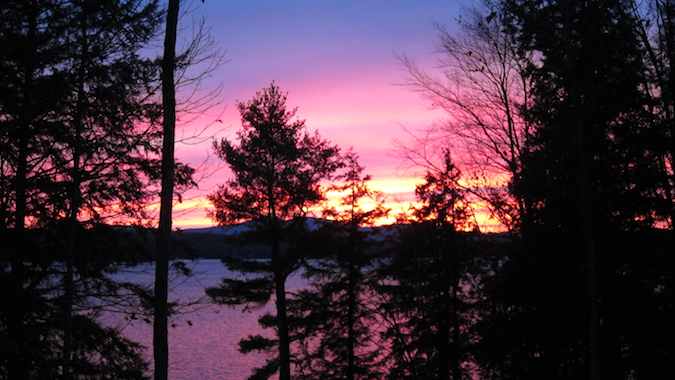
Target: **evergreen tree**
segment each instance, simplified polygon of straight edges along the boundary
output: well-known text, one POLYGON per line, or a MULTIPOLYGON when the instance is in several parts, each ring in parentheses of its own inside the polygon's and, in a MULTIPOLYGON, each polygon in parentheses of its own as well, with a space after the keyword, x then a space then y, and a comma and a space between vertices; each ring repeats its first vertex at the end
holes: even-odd
MULTIPOLYGON (((642 53, 633 18, 625 1, 505 1, 508 16, 506 26, 523 53, 533 56, 528 72, 533 84, 532 105, 525 115, 535 128, 523 159, 523 171, 514 184, 514 190, 532 206, 521 246, 502 270, 502 298, 494 331, 503 332, 493 338, 507 345, 503 362, 514 371, 500 375, 522 378, 610 378, 632 376, 639 365, 626 359, 636 353, 638 341, 634 340, 629 314, 624 311, 627 301, 614 297, 614 289, 634 281, 634 290, 623 296, 646 296, 638 278, 646 275, 643 259, 663 262, 661 237, 656 238, 648 259, 631 251, 637 241, 654 237, 651 230, 657 223, 662 193, 658 150, 648 141, 654 132, 652 118, 648 113, 649 101, 643 92, 644 72, 642 53)), ((652 309, 640 311, 661 320, 664 312, 652 309)), ((668 281, 649 276, 668 290, 668 281)))
MULTIPOLYGON (((115 331, 102 328, 95 322, 97 306, 91 303, 92 297, 115 294, 127 284, 117 284, 108 276, 123 260, 132 259, 128 250, 106 250, 109 235, 121 236, 102 224, 110 218, 141 216, 145 203, 154 196, 151 184, 157 180, 160 131, 158 125, 160 107, 153 102, 158 74, 156 63, 141 56, 140 51, 153 38, 160 20, 158 2, 129 0, 109 2, 72 1, 40 3, 11 2, 3 4, 2 13, 19 24, 2 30, 2 39, 12 43, 1 63, 14 71, 3 72, 8 90, 2 98, 2 120, 9 128, 3 130, 2 141, 18 141, 2 147, 3 176, 13 185, 15 197, 3 211, 7 223, 14 222, 14 239, 26 240, 20 237, 30 232, 32 245, 19 242, 14 261, 21 263, 21 276, 12 275, 9 280, 16 291, 27 282, 31 288, 15 293, 27 308, 9 309, 6 327, 9 334, 21 334, 26 347, 19 347, 7 363, 11 378, 144 377, 144 367, 138 346, 116 335, 115 331), (55 276, 62 277, 62 283, 55 288, 55 276), (111 334, 110 340, 95 340, 111 334), (23 317, 20 325, 15 324, 19 315, 23 317)), ((179 183, 190 183, 191 169, 178 164, 179 183)))
POLYGON ((650 144, 659 155, 657 159, 662 171, 663 175, 659 183, 663 190, 664 205, 655 213, 662 218, 669 218, 671 230, 675 237, 675 160, 675 71, 672 67, 675 63, 675 2, 671 0, 651 0, 646 2, 630 1, 629 5, 631 13, 636 20, 634 25, 641 45, 642 57, 644 69, 644 82, 643 91, 644 95, 651 100, 649 110, 653 119, 653 133, 649 136, 650 144))
POLYGON ((73 332, 80 318, 73 311, 77 304, 86 302, 86 293, 79 292, 78 288, 87 288, 86 282, 101 277, 96 275, 76 276, 76 273, 88 273, 88 258, 81 256, 80 235, 85 234, 87 224, 99 222, 113 203, 123 214, 130 215, 144 208, 145 202, 152 196, 148 184, 155 175, 156 160, 147 158, 156 155, 159 136, 157 106, 148 101, 153 94, 150 89, 156 77, 156 67, 151 60, 140 58, 139 52, 153 37, 159 24, 159 11, 157 2, 146 3, 131 0, 105 3, 93 3, 85 1, 73 1, 65 7, 70 22, 66 37, 69 58, 64 69, 69 84, 65 107, 59 118, 62 128, 54 134, 57 148, 51 154, 59 170, 61 197, 51 196, 62 201, 63 218, 69 226, 62 247, 64 261, 62 306, 63 310, 63 360, 64 376, 71 377, 74 346, 73 332))
POLYGON ((420 205, 412 210, 410 222, 401 227, 398 245, 390 264, 383 267, 380 273, 382 284, 380 288, 385 301, 381 306, 387 325, 384 335, 392 343, 388 356, 389 378, 462 379, 465 375, 461 364, 468 359, 466 348, 468 338, 465 333, 469 322, 465 312, 468 305, 470 289, 463 286, 470 261, 467 231, 475 228, 472 218, 472 212, 463 189, 458 183, 460 175, 446 151, 442 168, 439 172, 427 172, 424 183, 415 188, 420 205))
POLYGON ((26 227, 30 219, 39 215, 44 208, 44 197, 39 189, 50 186, 51 181, 47 175, 51 168, 49 163, 45 163, 47 154, 45 149, 50 143, 47 131, 55 126, 50 114, 54 109, 59 107, 64 79, 53 67, 63 62, 63 44, 59 36, 63 30, 64 23, 59 10, 58 2, 8 1, 0 4, 0 40, 3 47, 0 53, 0 177, 0 235, 2 239, 2 260, 10 265, 3 265, 0 273, 2 277, 3 304, 11 307, 3 307, 0 324, 2 331, 2 367, 9 378, 26 379, 35 363, 41 360, 41 352, 33 348, 39 343, 39 335, 30 315, 35 303, 43 304, 44 299, 35 295, 29 284, 38 282, 43 276, 25 264, 37 256, 26 231, 26 227))
POLYGON ((317 134, 306 131, 305 122, 294 118, 296 112, 287 108, 286 97, 275 83, 258 92, 253 99, 238 105, 243 127, 238 134, 238 144, 224 139, 214 145, 217 154, 229 165, 235 176, 208 198, 214 205, 213 217, 221 225, 243 222, 248 222, 255 226, 257 238, 266 241, 270 248, 271 260, 267 262, 229 259, 227 263, 229 268, 250 275, 242 279, 223 279, 221 287, 207 289, 207 294, 219 303, 234 305, 266 302, 273 293, 275 297, 276 316, 260 320, 263 327, 275 327, 277 339, 272 340, 259 336, 249 337, 240 343, 242 353, 254 350, 270 350, 278 346, 278 357, 271 358, 264 367, 256 370, 251 378, 267 378, 278 371, 280 380, 290 380, 291 355, 285 281, 298 267, 303 253, 293 248, 291 237, 303 232, 308 207, 318 204, 323 198, 322 181, 328 180, 340 166, 338 148, 331 145, 317 134))
POLYGON ((311 280, 311 286, 296 293, 291 302, 291 309, 296 326, 294 332, 301 344, 295 359, 298 372, 294 377, 301 379, 370 379, 379 378, 376 360, 379 354, 374 339, 376 332, 371 327, 376 323, 371 300, 373 295, 372 280, 373 269, 377 260, 377 238, 370 227, 387 214, 381 195, 368 188, 369 176, 363 174, 363 167, 359 164, 357 155, 351 152, 345 156, 346 171, 337 178, 338 184, 332 189, 342 196, 339 204, 325 211, 325 216, 329 219, 318 232, 321 249, 317 247, 316 257, 305 263, 305 276, 311 280))

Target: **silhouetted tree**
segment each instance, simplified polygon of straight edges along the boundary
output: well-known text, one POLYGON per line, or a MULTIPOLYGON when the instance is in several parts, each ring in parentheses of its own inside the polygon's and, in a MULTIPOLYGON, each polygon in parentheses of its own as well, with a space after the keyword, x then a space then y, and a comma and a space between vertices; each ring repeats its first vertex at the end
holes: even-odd
POLYGON ((468 249, 467 232, 475 228, 472 218, 472 212, 464 191, 458 182, 460 175, 446 150, 443 159, 442 170, 437 172, 427 172, 424 183, 415 188, 420 205, 412 210, 410 221, 401 227, 398 245, 390 263, 380 269, 381 280, 380 290, 384 296, 384 301, 380 307, 387 326, 384 335, 390 343, 390 351, 388 355, 389 378, 461 379, 465 375, 461 364, 468 359, 465 349, 467 338, 464 333, 469 322, 466 313, 470 289, 463 280, 469 272, 467 267, 470 257, 468 249))
POLYGON ((622 318, 608 296, 616 281, 625 281, 619 268, 636 264, 626 251, 613 243, 630 231, 645 231, 655 226, 654 212, 658 206, 660 189, 654 179, 659 177, 658 156, 646 137, 653 131, 648 109, 648 101, 642 91, 644 67, 635 22, 624 1, 583 2, 563 1, 505 1, 508 16, 505 27, 518 43, 518 50, 534 57, 527 70, 533 84, 532 105, 526 114, 534 129, 523 158, 523 171, 515 182, 515 191, 533 206, 529 218, 532 230, 525 234, 522 252, 506 269, 521 278, 511 277, 512 284, 517 283, 513 296, 519 302, 510 306, 520 317, 509 316, 518 331, 525 334, 513 339, 515 360, 530 360, 530 366, 520 365, 521 373, 512 375, 522 378, 599 378, 627 376, 633 370, 620 367, 622 352, 627 352, 623 334, 628 332, 627 326, 618 327, 622 318), (571 310, 584 310, 565 321, 560 320, 560 315, 571 310), (561 328, 550 329, 552 323, 561 328))
MULTIPOLYGON (((57 146, 52 155, 63 179, 60 184, 63 194, 61 206, 69 225, 64 241, 63 306, 64 340, 63 344, 64 376, 70 376, 72 356, 73 308, 83 295, 78 292, 75 273, 87 273, 87 259, 78 255, 79 246, 78 237, 88 223, 101 221, 106 212, 106 208, 117 207, 120 214, 129 215, 140 212, 152 194, 148 185, 156 175, 157 161, 151 157, 158 152, 159 131, 157 127, 158 107, 150 101, 154 93, 152 87, 157 72, 153 60, 141 58, 139 52, 155 34, 160 19, 157 2, 142 2, 131 0, 106 3, 94 3, 83 1, 72 1, 64 10, 69 15, 68 42, 68 64, 65 69, 69 84, 64 113, 60 118, 62 129, 55 137, 57 146)), ((81 282, 96 276, 78 276, 81 282)))
POLYGON ((1 356, 7 360, 5 369, 8 377, 14 379, 26 379, 39 354, 30 347, 36 343, 38 335, 30 333, 35 330, 27 316, 31 307, 30 289, 25 289, 32 278, 25 264, 29 255, 35 255, 25 231, 29 220, 42 210, 41 198, 37 189, 42 185, 50 186, 43 173, 49 170, 49 165, 44 165, 46 130, 55 126, 48 114, 58 106, 64 81, 63 76, 49 69, 63 62, 63 44, 57 37, 63 29, 63 19, 59 16, 57 2, 43 2, 7 1, 0 6, 0 15, 3 21, 0 27, 0 40, 3 47, 0 57, 0 163, 1 177, 0 231, 3 249, 2 260, 10 264, 8 268, 3 265, 2 274, 6 286, 2 286, 4 303, 14 305, 3 312, 4 342, 1 356))
MULTIPOLYGON (((20 238, 29 219, 32 245, 21 243, 14 260, 22 263, 24 275, 15 276, 14 290, 28 284, 28 289, 14 294, 23 298, 28 310, 9 311, 8 333, 25 335, 21 340, 33 346, 10 358, 8 366, 13 378, 92 377, 145 377, 138 346, 117 336, 110 336, 116 348, 101 340, 98 345, 93 337, 117 334, 113 330, 100 328, 95 322, 97 306, 91 304, 91 298, 112 297, 128 285, 115 283, 107 275, 122 260, 131 259, 127 252, 109 251, 100 246, 110 230, 101 224, 110 218, 140 216, 145 205, 154 195, 150 184, 157 180, 160 131, 157 127, 160 109, 153 101, 158 69, 152 60, 141 57, 139 52, 153 37, 160 20, 157 2, 129 0, 102 3, 83 1, 38 3, 12 2, 3 4, 2 13, 19 24, 3 30, 1 38, 11 46, 1 63, 15 71, 7 72, 8 90, 2 100, 3 119, 10 127, 2 141, 10 141, 14 134, 22 135, 18 145, 2 145, 3 178, 11 178, 18 196, 4 210, 16 210, 14 238, 20 238), (34 324, 29 332, 22 326, 13 323, 18 315, 23 315, 22 325, 34 324), (55 275, 63 278, 62 285, 55 287, 55 275)), ((191 169, 179 164, 179 183, 190 183, 191 169)))
POLYGON ((675 234, 675 165, 675 76, 673 68, 675 61, 675 3, 671 0, 655 0, 643 2, 630 1, 631 13, 636 20, 635 27, 641 43, 644 71, 644 95, 652 100, 649 109, 654 119, 654 132, 651 138, 653 147, 660 155, 658 161, 664 176, 661 182, 666 203, 664 212, 660 210, 658 214, 664 214, 669 217, 671 230, 675 234))
MULTIPOLYGON (((209 126, 195 133, 186 135, 176 141, 176 121, 180 118, 179 114, 205 114, 216 105, 221 90, 220 86, 207 91, 200 85, 223 61, 223 55, 214 42, 205 26, 205 21, 193 22, 193 32, 183 49, 177 53, 178 23, 180 18, 181 0, 170 0, 166 12, 163 56, 161 58, 162 126, 161 179, 159 221, 156 249, 155 285, 154 290, 153 347, 155 368, 154 375, 156 379, 166 379, 168 375, 168 319, 173 311, 173 305, 168 304, 169 269, 176 269, 180 275, 191 274, 178 261, 169 266, 169 260, 174 253, 171 236, 172 230, 173 203, 177 197, 181 201, 180 193, 188 187, 196 185, 192 178, 194 170, 175 160, 174 151, 176 143, 185 143, 203 138, 209 126), (181 88, 187 95, 181 96, 181 88)), ((182 122, 190 124, 190 120, 182 122)))
POLYGON ((312 260, 306 261, 304 275, 312 281, 310 286, 297 292, 290 301, 290 312, 295 322, 294 334, 300 343, 294 362, 298 370, 294 377, 300 379, 312 379, 329 378, 354 380, 380 378, 376 361, 379 354, 374 339, 377 333, 372 328, 376 322, 371 299, 373 292, 371 276, 377 259, 377 246, 381 244, 371 227, 387 214, 382 196, 368 187, 369 176, 363 174, 363 167, 359 164, 357 155, 350 151, 345 157, 346 171, 336 178, 337 184, 331 189, 342 196, 338 204, 324 211, 324 216, 328 219, 317 232, 321 244, 312 260))
POLYGON ((511 230, 518 231, 527 210, 524 199, 512 191, 510 183, 520 175, 527 140, 533 131, 531 121, 522 116, 531 104, 531 78, 527 75, 526 68, 531 59, 530 55, 519 52, 513 37, 503 26, 504 13, 498 3, 488 0, 477 7, 464 12, 453 30, 437 25, 439 50, 438 63, 439 75, 423 70, 411 58, 404 56, 400 59, 408 74, 407 85, 430 101, 434 106, 448 113, 448 120, 440 125, 432 127, 427 137, 418 139, 423 146, 412 146, 406 150, 406 158, 424 166, 433 166, 433 151, 429 158, 424 153, 440 144, 442 149, 453 143, 453 149, 462 150, 462 166, 468 169, 470 176, 480 184, 470 187, 470 192, 480 200, 485 202, 493 216, 505 227, 511 230))
POLYGON ((180 0, 171 0, 168 5, 164 43, 164 49, 161 68, 163 124, 162 144, 161 189, 159 229, 157 241, 154 293, 153 341, 154 375, 154 380, 167 380, 169 360, 168 353, 168 263, 170 252, 170 237, 171 233, 175 167, 174 151, 175 137, 176 107, 174 74, 176 63, 176 38, 180 0))
POLYGON ((271 261, 267 262, 230 259, 227 263, 231 270, 256 275, 242 279, 224 279, 220 287, 207 289, 207 294, 220 303, 233 305, 266 302, 271 295, 275 294, 276 314, 273 319, 260 320, 262 325, 276 328, 277 340, 272 340, 259 336, 250 337, 239 343, 243 352, 254 350, 268 350, 278 347, 279 356, 269 360, 265 366, 256 370, 252 378, 267 378, 278 370, 280 379, 289 380, 291 359, 285 283, 288 275, 297 269, 302 253, 289 249, 288 238, 304 228, 307 208, 320 202, 324 196, 321 186, 322 181, 328 180, 340 166, 338 148, 331 145, 317 134, 307 133, 304 120, 294 120, 295 111, 287 108, 286 97, 275 83, 269 86, 258 92, 253 99, 238 104, 243 128, 239 133, 237 144, 224 139, 214 144, 215 152, 231 167, 234 177, 208 197, 214 206, 212 216, 219 224, 226 225, 241 222, 250 222, 269 245, 271 252, 271 261))

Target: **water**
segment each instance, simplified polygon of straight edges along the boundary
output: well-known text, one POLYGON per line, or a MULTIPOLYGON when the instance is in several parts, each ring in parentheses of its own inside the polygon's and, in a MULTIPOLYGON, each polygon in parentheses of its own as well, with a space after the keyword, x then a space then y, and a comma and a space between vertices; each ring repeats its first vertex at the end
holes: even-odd
MULTIPOLYGON (((193 302, 202 298, 202 302, 190 308, 189 312, 173 317, 170 321, 169 336, 169 351, 170 359, 169 378, 181 380, 208 380, 212 379, 235 380, 244 379, 251 373, 251 369, 265 362, 264 354, 241 354, 238 350, 238 341, 248 335, 262 333, 256 321, 261 315, 272 310, 273 305, 269 304, 261 308, 245 312, 238 308, 210 304, 204 294, 205 287, 216 286, 224 276, 235 276, 218 260, 197 260, 186 263, 194 272, 193 276, 172 279, 170 289, 170 299, 185 302, 193 302)), ((152 325, 141 320, 128 321, 121 316, 108 314, 101 317, 105 324, 119 328, 125 336, 145 346, 145 358, 152 364, 152 325)), ((152 284, 154 273, 152 263, 129 268, 115 275, 116 279, 143 284, 152 284)), ((287 284, 289 291, 303 286, 304 280, 297 274, 289 278, 287 284)))

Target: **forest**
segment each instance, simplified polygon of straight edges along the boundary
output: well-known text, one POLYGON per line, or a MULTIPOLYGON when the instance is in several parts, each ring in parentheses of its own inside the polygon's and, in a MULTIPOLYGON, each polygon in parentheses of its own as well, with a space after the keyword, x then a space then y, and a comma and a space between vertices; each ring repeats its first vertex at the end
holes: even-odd
MULTIPOLYGON (((203 114, 216 94, 199 88, 218 65, 237 72, 237 62, 218 53, 204 23, 190 31, 183 26, 188 0, 4 0, 0 7, 0 379, 177 379, 171 349, 182 344, 169 333, 187 306, 169 297, 180 285, 174 278, 193 276, 189 262, 200 257, 218 258, 226 276, 200 290, 209 307, 245 314, 260 309, 256 331, 239 331, 238 352, 260 359, 240 377, 216 376, 220 379, 589 379, 675 379, 675 340, 673 284, 675 219, 675 0, 472 0, 450 27, 435 26, 438 66, 430 70, 412 55, 393 54, 404 88, 445 115, 445 121, 417 134, 397 148, 399 158, 422 172, 407 209, 393 210, 374 182, 357 149, 332 142, 303 115, 303 105, 281 86, 285 78, 270 78, 244 100, 225 99, 236 109, 240 122, 228 137, 212 137, 210 151, 226 168, 207 197, 211 224, 238 232, 214 235, 184 234, 175 225, 175 209, 186 193, 200 185, 200 168, 175 155, 177 121, 189 114, 203 114), (150 327, 151 339, 147 347, 102 320, 110 311, 150 327), (152 285, 147 287, 119 276, 127 267, 152 263, 152 285), (478 213, 486 214, 499 225, 491 231, 479 222, 478 213), (295 277, 303 279, 300 289, 288 283, 295 277)), ((208 10, 216 0, 194 2, 208 10)), ((229 356, 215 358, 228 368, 229 356)))

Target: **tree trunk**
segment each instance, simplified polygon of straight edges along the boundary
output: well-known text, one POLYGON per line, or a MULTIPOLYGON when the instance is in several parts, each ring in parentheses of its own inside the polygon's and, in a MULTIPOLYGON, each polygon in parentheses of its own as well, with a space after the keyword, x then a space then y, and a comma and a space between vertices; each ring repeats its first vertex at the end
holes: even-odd
POLYGON ((356 270, 352 261, 353 257, 352 255, 349 262, 349 272, 348 295, 348 334, 347 338, 348 342, 348 353, 347 380, 354 380, 356 371, 356 364, 355 349, 356 345, 355 328, 356 319, 355 316, 358 302, 356 288, 356 270))
POLYGON ((67 379, 73 377, 72 368, 73 342, 73 308, 75 295, 74 282, 74 258, 77 247, 77 239, 79 223, 78 216, 81 205, 81 168, 80 164, 81 156, 81 135, 84 128, 85 101, 84 86, 86 72, 85 63, 88 59, 88 49, 86 15, 86 11, 82 8, 82 20, 80 20, 81 42, 80 60, 78 70, 78 82, 76 111, 73 140, 70 147, 72 154, 72 163, 70 191, 70 208, 68 218, 68 234, 64 261, 65 269, 63 276, 64 295, 63 302, 63 350, 62 354, 63 376, 67 379))
MULTIPOLYGON (((441 295, 442 299, 439 309, 439 316, 437 336, 436 338, 438 346, 438 360, 437 375, 439 380, 449 380, 450 378, 451 365, 450 332, 452 322, 450 314, 452 313, 450 299, 450 292, 445 283, 446 287, 441 295)), ((444 279, 448 279, 444 275, 444 279)))
MULTIPOLYGON (((581 231, 581 247, 586 259, 586 285, 588 308, 588 358, 588 380, 599 380, 602 376, 600 348, 600 300, 598 270, 598 263, 594 227, 593 189, 591 168, 593 164, 592 137, 591 129, 595 126, 583 118, 592 118, 597 110, 597 100, 600 95, 594 85, 597 75, 589 64, 581 67, 582 73, 580 80, 584 82, 579 85, 583 92, 577 94, 573 88, 569 95, 576 106, 580 118, 576 124, 574 147, 569 151, 576 155, 577 167, 576 196, 577 214, 581 231)), ((586 22, 591 28, 585 32, 589 35, 600 32, 592 21, 587 18, 586 22)), ((584 41, 583 50, 589 53, 594 47, 591 43, 584 41)), ((584 3, 588 15, 595 14, 591 10, 591 5, 584 3)))
POLYGON ((13 380, 20 380, 28 378, 28 372, 23 341, 25 340, 23 323, 24 315, 23 299, 24 267, 23 251, 25 236, 26 209, 27 151, 27 130, 29 126, 28 119, 24 119, 20 127, 19 140, 18 159, 15 182, 15 219, 14 224, 16 248, 11 259, 11 274, 14 287, 12 294, 16 301, 9 310, 8 323, 8 329, 13 347, 11 357, 8 364, 8 379, 13 380))
MULTIPOLYGON (((72 150, 73 152, 73 165, 71 177, 70 210, 68 220, 69 229, 67 239, 67 243, 64 261, 65 267, 65 271, 63 275, 64 296, 63 303, 63 348, 62 357, 64 378, 72 378, 72 368, 71 368, 73 345, 72 339, 73 331, 73 308, 75 296, 74 277, 74 258, 77 247, 77 240, 79 224, 78 218, 81 202, 81 193, 80 188, 81 184, 80 161, 80 136, 82 128, 82 104, 78 104, 78 117, 72 150)), ((81 101, 83 90, 81 86, 79 96, 81 101)))
POLYGON ((459 256, 458 245, 455 239, 457 239, 454 232, 451 244, 450 264, 451 291, 450 302, 451 300, 450 315, 450 321, 452 328, 452 361, 451 365, 452 379, 455 380, 462 380, 461 360, 460 329, 460 317, 459 308, 460 304, 459 297, 459 256))
POLYGON ((168 340, 168 265, 172 224, 172 207, 175 163, 174 154, 176 111, 174 72, 175 68, 175 51, 178 17, 180 0, 170 0, 168 5, 162 66, 163 141, 161 171, 161 189, 159 231, 157 239, 154 298, 153 343, 154 369, 154 380, 167 380, 169 363, 168 340))
POLYGON ((593 228, 593 210, 591 198, 591 185, 589 167, 591 163, 590 153, 587 148, 583 121, 577 124, 577 158, 578 162, 577 173, 577 209, 581 227, 582 246, 586 259, 587 292, 588 302, 588 367, 590 380, 597 380, 601 379, 600 364, 600 320, 597 257, 593 228))
POLYGON ((440 298, 437 307, 437 316, 438 330, 436 335, 438 355, 437 378, 440 380, 450 380, 451 371, 455 368, 451 365, 453 356, 452 353, 450 339, 451 329, 455 329, 454 320, 454 303, 452 299, 452 292, 451 288, 453 284, 452 274, 453 270, 451 267, 453 265, 449 257, 450 253, 446 241, 446 231, 443 229, 439 229, 433 232, 437 235, 433 237, 437 242, 437 252, 438 264, 440 271, 440 275, 438 279, 437 290, 440 298))
MULTIPOLYGON (((31 105, 27 102, 30 98, 33 84, 34 70, 33 66, 34 50, 31 46, 25 46, 30 55, 24 70, 23 107, 21 119, 19 124, 18 143, 18 160, 14 184, 15 196, 15 216, 14 224, 16 248, 11 259, 11 274, 13 286, 12 295, 16 301, 10 309, 8 317, 8 332, 13 345, 12 352, 8 365, 8 379, 13 380, 21 380, 29 378, 29 370, 26 355, 24 328, 24 318, 25 312, 24 303, 24 278, 25 274, 24 265, 25 230, 27 202, 28 150, 28 141, 30 134, 32 116, 31 105)), ((37 27, 37 6, 34 1, 31 5, 31 12, 28 22, 28 40, 30 44, 34 41, 37 27)))
MULTIPOLYGON (((63 375, 65 379, 73 378, 72 367, 73 339, 73 309, 75 293, 74 284, 74 259, 78 230, 78 221, 77 217, 79 209, 80 186, 79 159, 80 161, 78 145, 80 143, 76 141, 73 151, 73 159, 74 163, 72 177, 71 192, 70 196, 71 208, 68 221, 69 227, 66 250, 64 259, 65 269, 63 276, 63 284, 64 288, 63 301, 63 350, 62 355, 63 375)), ((75 139, 79 141, 79 133, 80 129, 78 125, 75 139)))
POLYGON ((272 250, 272 256, 274 271, 277 323, 278 336, 279 340, 279 380, 290 380, 290 344, 287 317, 285 284, 286 278, 285 269, 285 263, 280 256, 280 245, 276 221, 274 221, 275 224, 273 233, 272 250))
MULTIPOLYGON (((600 380, 600 320, 598 278, 597 263, 597 256, 593 233, 591 209, 587 209, 586 214, 581 217, 582 226, 583 244, 587 260, 587 285, 589 308, 589 378, 589 380, 600 380)), ((591 207, 588 200, 587 187, 582 186, 582 195, 579 203, 591 207)))

